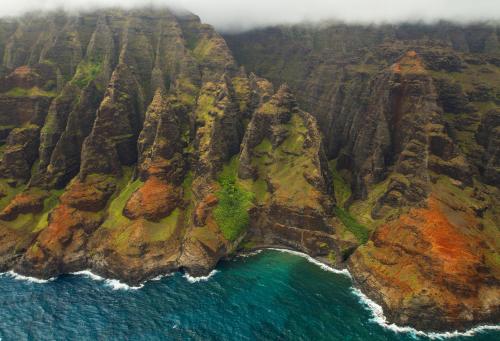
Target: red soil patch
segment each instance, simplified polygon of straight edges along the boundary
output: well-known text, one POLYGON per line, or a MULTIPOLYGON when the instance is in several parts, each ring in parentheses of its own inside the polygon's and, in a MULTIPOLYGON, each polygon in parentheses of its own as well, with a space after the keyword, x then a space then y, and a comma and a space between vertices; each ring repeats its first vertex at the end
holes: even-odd
MULTIPOLYGON (((399 245, 407 249, 430 257, 442 265, 442 271, 449 274, 464 274, 470 272, 480 261, 477 251, 480 247, 480 240, 450 222, 449 213, 435 197, 431 196, 428 201, 428 208, 419 208, 413 209, 407 214, 402 216, 396 221, 380 227, 374 237, 376 243, 395 245, 399 245)), ((454 212, 460 215, 461 220, 473 220, 469 213, 463 212, 454 212)))
POLYGON ((134 192, 128 201, 124 209, 124 215, 131 219, 145 218, 149 220, 156 221, 162 218, 169 216, 175 208, 179 206, 181 198, 179 190, 174 186, 155 177, 150 177, 141 188, 134 192))
POLYGON ((19 214, 34 213, 42 212, 44 204, 44 199, 49 195, 44 190, 39 192, 24 192, 16 195, 0 214, 0 219, 8 221, 13 220, 17 218, 19 214))
POLYGON ((76 181, 71 184, 69 188, 61 197, 61 202, 77 209, 93 212, 99 211, 103 209, 114 190, 114 185, 105 179, 101 181, 97 181, 93 182, 91 181, 84 182, 76 181))
POLYGON ((415 51, 408 51, 404 56, 391 66, 391 70, 395 73, 400 73, 404 74, 409 73, 424 73, 425 71, 422 61, 415 51))

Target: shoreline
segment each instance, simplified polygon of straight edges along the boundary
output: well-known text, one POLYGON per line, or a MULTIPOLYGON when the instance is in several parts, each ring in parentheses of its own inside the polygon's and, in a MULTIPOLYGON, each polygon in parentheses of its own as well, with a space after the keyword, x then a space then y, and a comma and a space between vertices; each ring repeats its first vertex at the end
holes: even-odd
MULTIPOLYGON (((305 253, 284 247, 268 246, 261 246, 250 250, 236 253, 233 257, 238 258, 248 258, 259 254, 264 251, 269 250, 291 254, 305 259, 309 262, 319 267, 323 270, 348 277, 351 281, 350 292, 358 298, 358 302, 371 312, 371 316, 370 321, 376 323, 381 327, 397 334, 402 333, 426 337, 432 340, 437 339, 461 337, 471 337, 483 332, 491 330, 496 330, 500 331, 500 325, 480 325, 461 331, 444 331, 440 332, 432 331, 422 331, 409 326, 400 326, 394 323, 388 322, 383 310, 382 306, 371 299, 358 288, 356 287, 351 274, 347 268, 341 269, 337 269, 305 253)), ((166 277, 169 277, 182 272, 176 271, 162 274, 144 281, 137 286, 129 285, 117 279, 103 277, 94 273, 90 270, 82 270, 66 274, 86 277, 95 281, 102 282, 113 290, 141 290, 147 282, 154 281, 158 281, 166 277)), ((0 278, 6 275, 16 280, 25 281, 37 284, 46 284, 57 280, 59 276, 43 279, 22 275, 12 270, 0 273, 0 278)), ((182 273, 182 276, 191 284, 208 281, 220 271, 214 268, 211 272, 204 276, 192 276, 187 273, 182 273)))

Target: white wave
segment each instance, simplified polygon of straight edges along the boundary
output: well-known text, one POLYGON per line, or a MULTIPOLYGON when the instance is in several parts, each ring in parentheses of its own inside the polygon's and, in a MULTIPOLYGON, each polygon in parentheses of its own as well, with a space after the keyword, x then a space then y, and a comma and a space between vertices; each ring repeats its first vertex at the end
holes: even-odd
POLYGON ((50 282, 56 279, 57 278, 41 279, 35 277, 27 276, 25 276, 17 273, 11 270, 11 271, 6 272, 1 274, 0 275, 6 275, 14 279, 24 281, 41 284, 50 282))
POLYGON ((339 270, 329 266, 304 253, 292 250, 287 249, 273 248, 269 248, 267 249, 291 254, 299 256, 306 259, 308 261, 318 266, 322 269, 333 273, 340 274, 344 275, 350 278, 352 278, 352 277, 348 270, 346 269, 339 270))
POLYGON ((261 249, 259 249, 254 251, 248 252, 239 253, 237 256, 239 258, 246 258, 254 256, 260 254, 263 250, 261 249))
MULTIPOLYGON (((388 322, 381 306, 369 298, 357 288, 351 287, 352 292, 359 298, 360 302, 370 310, 373 316, 371 320, 384 328, 392 331, 396 333, 407 333, 414 336, 422 336, 431 339, 442 339, 460 337, 471 337, 479 333, 491 330, 496 330, 500 331, 500 325, 486 325, 478 326, 463 332, 456 331, 446 332, 424 332, 408 326, 399 326, 393 323, 388 322)), ((287 253, 299 256, 318 266, 324 270, 339 274, 343 274, 352 279, 350 272, 346 269, 339 270, 326 265, 304 253, 287 249, 273 248, 268 248, 268 249, 287 253)))
POLYGON ((361 303, 367 307, 371 312, 373 316, 371 320, 384 328, 392 331, 396 333, 408 333, 415 336, 423 336, 432 339, 440 339, 460 337, 471 337, 481 332, 492 330, 500 330, 500 325, 488 325, 478 326, 463 332, 456 331, 448 332, 424 332, 408 326, 399 326, 393 323, 388 323, 386 317, 383 312, 383 308, 378 304, 369 298, 358 289, 353 287, 351 290, 359 299, 361 303))
POLYGON ((150 281, 159 281, 164 278, 174 276, 175 274, 175 272, 170 272, 172 273, 162 274, 161 274, 155 277, 150 279, 150 281))
POLYGON ((118 280, 114 279, 110 279, 104 278, 91 272, 90 270, 82 270, 84 271, 80 271, 72 273, 70 274, 74 275, 87 277, 93 280, 98 281, 102 281, 106 284, 105 285, 110 287, 114 290, 136 290, 141 289, 144 285, 145 284, 141 284, 138 286, 130 286, 118 280))
POLYGON ((207 276, 203 276, 195 277, 192 276, 187 273, 185 273, 183 277, 187 279, 187 281, 191 283, 195 283, 203 281, 207 281, 219 271, 215 270, 212 270, 207 276))

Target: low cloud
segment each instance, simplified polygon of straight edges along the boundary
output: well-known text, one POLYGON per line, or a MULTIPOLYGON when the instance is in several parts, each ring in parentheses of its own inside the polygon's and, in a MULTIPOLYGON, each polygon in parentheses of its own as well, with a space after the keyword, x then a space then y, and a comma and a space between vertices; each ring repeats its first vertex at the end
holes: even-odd
POLYGON ((469 22, 487 20, 500 20, 500 0, 421 0, 417 1, 405 0, 145 0, 13 0, 2 0, 0 7, 0 16, 16 16, 28 12, 61 9, 71 11, 86 10, 114 6, 119 6, 128 8, 154 5, 159 6, 166 5, 178 8, 184 8, 200 16, 204 22, 211 24, 221 31, 236 30, 243 30, 277 24, 290 24, 304 22, 316 22, 326 20, 336 20, 359 23, 375 23, 411 21, 423 21, 430 22, 438 20, 447 20, 461 22, 469 22))

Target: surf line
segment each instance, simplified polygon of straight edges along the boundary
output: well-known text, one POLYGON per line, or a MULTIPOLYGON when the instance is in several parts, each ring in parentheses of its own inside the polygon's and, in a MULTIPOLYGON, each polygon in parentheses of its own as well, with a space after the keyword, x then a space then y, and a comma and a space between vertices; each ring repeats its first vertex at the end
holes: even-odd
MULTIPOLYGON (((445 332, 426 332, 407 326, 399 326, 393 323, 388 323, 386 316, 384 315, 383 308, 377 303, 369 298, 359 289, 351 285, 351 292, 358 297, 360 303, 368 309, 372 315, 371 321, 375 322, 385 329, 391 330, 396 333, 407 333, 416 336, 423 336, 432 339, 440 339, 460 337, 471 337, 482 332, 494 330, 500 331, 500 325, 481 325, 462 332, 457 331, 445 332)), ((295 255, 304 258, 308 261, 318 266, 323 270, 347 276, 352 280, 352 276, 348 270, 346 269, 339 270, 329 266, 306 254, 301 252, 287 249, 275 248, 265 248, 267 249, 295 255)))
POLYGON ((40 279, 35 277, 27 276, 22 275, 17 273, 12 270, 2 273, 0 273, 0 276, 7 276, 17 280, 41 284, 50 282, 56 280, 56 276, 48 279, 40 279))
MULTIPOLYGON (((158 281, 166 277, 174 276, 175 272, 160 275, 145 281, 137 286, 131 286, 116 279, 105 278, 94 273, 89 270, 80 271, 69 273, 69 275, 80 276, 88 278, 97 281, 104 282, 105 285, 115 290, 137 290, 143 288, 145 283, 149 281, 158 281)), ((0 274, 0 276, 7 276, 17 280, 40 284, 45 284, 56 280, 58 277, 54 277, 47 279, 41 279, 34 277, 21 275, 11 270, 0 274)), ((212 270, 208 275, 196 277, 186 273, 182 276, 190 283, 194 283, 207 281, 220 271, 216 270, 212 270)))

